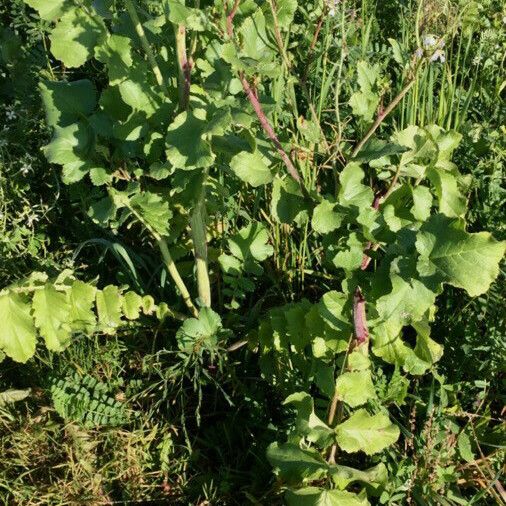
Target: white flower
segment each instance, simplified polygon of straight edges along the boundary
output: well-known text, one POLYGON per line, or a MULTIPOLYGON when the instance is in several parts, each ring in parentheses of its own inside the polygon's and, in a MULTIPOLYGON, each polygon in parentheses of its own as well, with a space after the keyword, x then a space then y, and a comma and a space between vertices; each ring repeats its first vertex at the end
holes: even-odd
POLYGON ((29 215, 27 219, 27 225, 30 227, 36 222, 40 219, 39 218, 37 215, 29 215))
POLYGON ((432 55, 430 59, 431 62, 435 62, 439 60, 443 64, 446 60, 445 54, 443 53, 445 52, 440 49, 437 49, 432 55))
POLYGON ((14 110, 7 110, 6 115, 8 120, 12 120, 16 119, 17 116, 14 110))
POLYGON ((327 7, 329 8, 329 15, 334 18, 337 12, 337 6, 339 2, 339 0, 326 0, 327 7))
POLYGON ((436 44, 436 38, 432 35, 428 35, 423 38, 423 45, 425 49, 428 49, 435 46, 436 44))
POLYGON ((32 165, 28 163, 25 162, 22 166, 21 168, 21 172, 23 175, 27 175, 32 169, 32 165))
POLYGON ((424 52, 422 48, 417 48, 415 52, 415 54, 416 58, 421 59, 424 53, 424 52))

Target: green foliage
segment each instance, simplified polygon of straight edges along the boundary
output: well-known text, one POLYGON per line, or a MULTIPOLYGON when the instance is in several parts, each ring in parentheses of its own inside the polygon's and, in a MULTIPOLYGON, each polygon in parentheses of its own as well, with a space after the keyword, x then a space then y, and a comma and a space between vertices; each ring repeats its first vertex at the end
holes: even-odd
MULTIPOLYGON (((498 369, 502 321, 489 307, 504 300, 495 290, 506 245, 500 217, 481 221, 473 206, 487 172, 498 181, 504 149, 498 136, 473 141, 466 120, 473 118, 475 99, 488 106, 493 119, 504 84, 495 77, 487 85, 470 65, 470 55, 480 56, 489 43, 478 37, 482 22, 498 31, 503 13, 482 17, 479 4, 463 7, 450 0, 441 6, 362 2, 299 2, 295 0, 224 2, 48 0, 14 1, 21 23, 0 33, 1 64, 14 84, 5 96, 21 96, 23 68, 31 68, 45 110, 48 133, 35 140, 47 159, 48 173, 56 164, 63 184, 44 181, 44 191, 63 200, 39 243, 52 247, 49 263, 23 265, 16 274, 4 274, 6 287, 0 291, 0 355, 10 379, 21 364, 54 378, 48 389, 53 407, 86 449, 86 475, 102 476, 81 431, 139 425, 150 432, 137 468, 120 476, 162 476, 152 500, 221 504, 283 500, 290 505, 352 505, 416 503, 474 504, 493 489, 496 478, 486 465, 492 483, 485 487, 466 474, 485 441, 492 449, 502 446, 490 424, 499 414, 487 388, 476 397, 476 376, 449 381, 448 353, 475 356, 498 369), (41 64, 31 66, 23 43, 27 32, 36 38, 41 64), (473 307, 462 348, 454 330, 465 325, 453 312, 473 307), (496 165, 481 172, 473 168, 484 155, 496 165), (270 488, 264 451, 279 480, 270 488), (112 244, 120 269, 99 248, 112 244), (462 491, 455 485, 462 476, 467 489, 484 488, 483 492, 462 491), (175 451, 182 462, 170 476, 175 451), (485 421, 473 426, 474 408, 485 421)), ((18 198, 29 210, 31 181, 22 186, 1 175, 0 225, 18 198)), ((106 472, 114 486, 101 483, 85 501, 149 500, 142 492, 120 494, 124 484, 106 472)), ((2 379, 1 407, 41 402, 18 393, 28 391, 2 379)), ((9 230, 0 229, 3 244, 25 244, 27 234, 9 217, 9 230)), ((498 58, 490 56, 491 75, 500 75, 498 58)), ((498 208, 504 200, 500 190, 491 191, 498 208)), ((44 247, 29 241, 32 259, 44 247)), ((1 246, 9 255, 13 266, 16 248, 1 246)), ((33 170, 23 165, 21 179, 33 170)))
POLYGON ((111 394, 107 385, 90 376, 81 377, 77 374, 61 379, 54 379, 51 384, 50 391, 55 410, 64 420, 78 422, 87 428, 100 427, 113 427, 122 425, 128 422, 129 417, 127 408, 125 404, 115 399, 111 394))
POLYGON ((153 304, 148 304, 135 292, 129 291, 124 294, 117 286, 109 285, 102 290, 98 289, 93 285, 75 279, 71 272, 66 271, 50 281, 44 273, 33 273, 28 279, 5 288, 0 295, 0 313, 5 323, 0 334, 0 349, 8 356, 18 362, 27 362, 35 353, 37 337, 42 337, 48 350, 61 351, 69 345, 74 334, 92 335, 95 331, 107 334, 113 334, 122 326, 128 323, 123 317, 129 320, 137 320, 142 312, 148 316, 158 308, 153 304))

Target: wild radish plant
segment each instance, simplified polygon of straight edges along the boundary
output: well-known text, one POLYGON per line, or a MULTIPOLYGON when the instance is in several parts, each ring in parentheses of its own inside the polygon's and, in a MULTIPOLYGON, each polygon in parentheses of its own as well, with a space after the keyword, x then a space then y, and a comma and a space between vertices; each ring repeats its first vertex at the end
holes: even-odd
MULTIPOLYGON (((231 353, 247 342, 258 354, 262 374, 284 397, 295 418, 286 440, 270 446, 267 456, 286 491, 287 504, 367 505, 369 494, 376 494, 388 479, 386 466, 376 456, 365 470, 351 467, 349 454, 377 455, 398 441, 400 430, 378 398, 374 382, 374 363, 378 358, 394 367, 399 381, 428 372, 444 353, 439 339, 430 337, 436 299, 447 283, 475 296, 485 293, 498 274, 505 247, 486 232, 468 233, 465 222, 468 183, 451 159, 461 135, 434 125, 410 125, 382 139, 376 134, 440 49, 409 55, 402 70, 404 83, 398 94, 386 102, 388 80, 379 66, 360 58, 353 72, 355 83, 346 103, 363 138, 343 145, 341 124, 335 137, 321 120, 323 112, 312 103, 306 74, 298 75, 294 60, 294 46, 307 28, 298 19, 303 6, 294 0, 196 2, 193 7, 176 0, 150 1, 24 0, 53 26, 50 37, 52 55, 66 69, 65 80, 42 79, 40 88, 53 138, 43 149, 49 162, 61 166, 63 183, 86 188, 87 214, 94 222, 118 237, 133 230, 161 259, 180 300, 154 302, 153 297, 113 285, 101 289, 65 271, 53 280, 40 272, 0 292, 0 351, 20 363, 33 357, 39 335, 50 350, 59 351, 70 344, 75 332, 113 334, 120 326, 145 314, 184 320, 175 336, 183 354, 216 353, 225 345, 231 353), (330 289, 319 289, 315 301, 304 298, 265 311, 253 330, 232 342, 231 334, 241 335, 242 326, 234 316, 260 279, 276 292, 276 272, 263 276, 275 251, 272 245, 281 226, 300 241, 301 255, 313 255, 316 249, 325 260, 319 265, 330 289), (237 232, 231 231, 233 198, 250 202, 256 214, 244 216, 237 232), (85 78, 91 65, 101 71, 94 81, 85 78), (181 267, 190 258, 195 268, 181 267)), ((344 19, 344 5, 315 4, 316 38, 324 16, 344 19)), ((333 71, 343 80, 341 60, 333 71)), ((339 119, 339 92, 335 112, 339 119)))

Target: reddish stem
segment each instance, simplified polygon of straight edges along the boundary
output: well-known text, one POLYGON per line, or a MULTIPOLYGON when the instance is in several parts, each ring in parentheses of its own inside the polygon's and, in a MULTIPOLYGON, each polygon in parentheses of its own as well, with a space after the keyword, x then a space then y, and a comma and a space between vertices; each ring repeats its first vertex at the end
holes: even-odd
MULTIPOLYGON (((282 159, 290 175, 300 186, 304 194, 307 194, 299 173, 288 155, 283 148, 273 128, 264 112, 256 94, 246 78, 244 72, 240 71, 239 76, 243 89, 255 112, 265 132, 274 145, 278 153, 282 159)), ((240 0, 235 0, 234 4, 226 19, 227 31, 229 38, 233 39, 234 35, 233 20, 236 14, 240 0)))
POLYGON ((365 309, 365 304, 366 302, 359 287, 357 287, 355 291, 353 305, 354 331, 356 339, 357 345, 367 343, 369 337, 369 333, 367 325, 367 319, 365 309))

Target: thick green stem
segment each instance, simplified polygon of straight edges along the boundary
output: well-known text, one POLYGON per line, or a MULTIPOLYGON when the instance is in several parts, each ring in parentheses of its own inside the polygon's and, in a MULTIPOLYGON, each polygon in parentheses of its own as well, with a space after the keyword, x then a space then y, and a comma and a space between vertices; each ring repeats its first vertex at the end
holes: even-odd
POLYGON ((158 238, 157 241, 166 266, 169 272, 181 294, 182 298, 194 317, 198 318, 199 314, 197 309, 192 302, 190 294, 184 282, 179 273, 170 253, 166 240, 162 238, 158 238))
MULTIPOLYGON (((205 187, 205 182, 207 174, 205 172, 201 191, 190 219, 191 230, 194 247, 199 298, 201 304, 205 307, 211 307, 211 292, 208 267, 206 224, 205 187)), ((188 59, 186 44, 186 28, 181 25, 174 25, 176 44, 176 50, 178 73, 179 104, 182 111, 188 110, 189 102, 191 79, 191 65, 188 59)))
POLYGON ((191 220, 191 228, 194 247, 194 252, 195 256, 199 298, 203 307, 211 307, 211 292, 208 268, 207 238, 206 235, 206 219, 205 196, 205 181, 204 181, 202 190, 197 203, 192 213, 191 220))
POLYGON ((134 4, 134 0, 125 0, 125 5, 134 26, 136 32, 141 42, 143 48, 148 58, 157 82, 160 87, 165 88, 163 76, 156 61, 155 56, 149 43, 139 18, 134 4))

